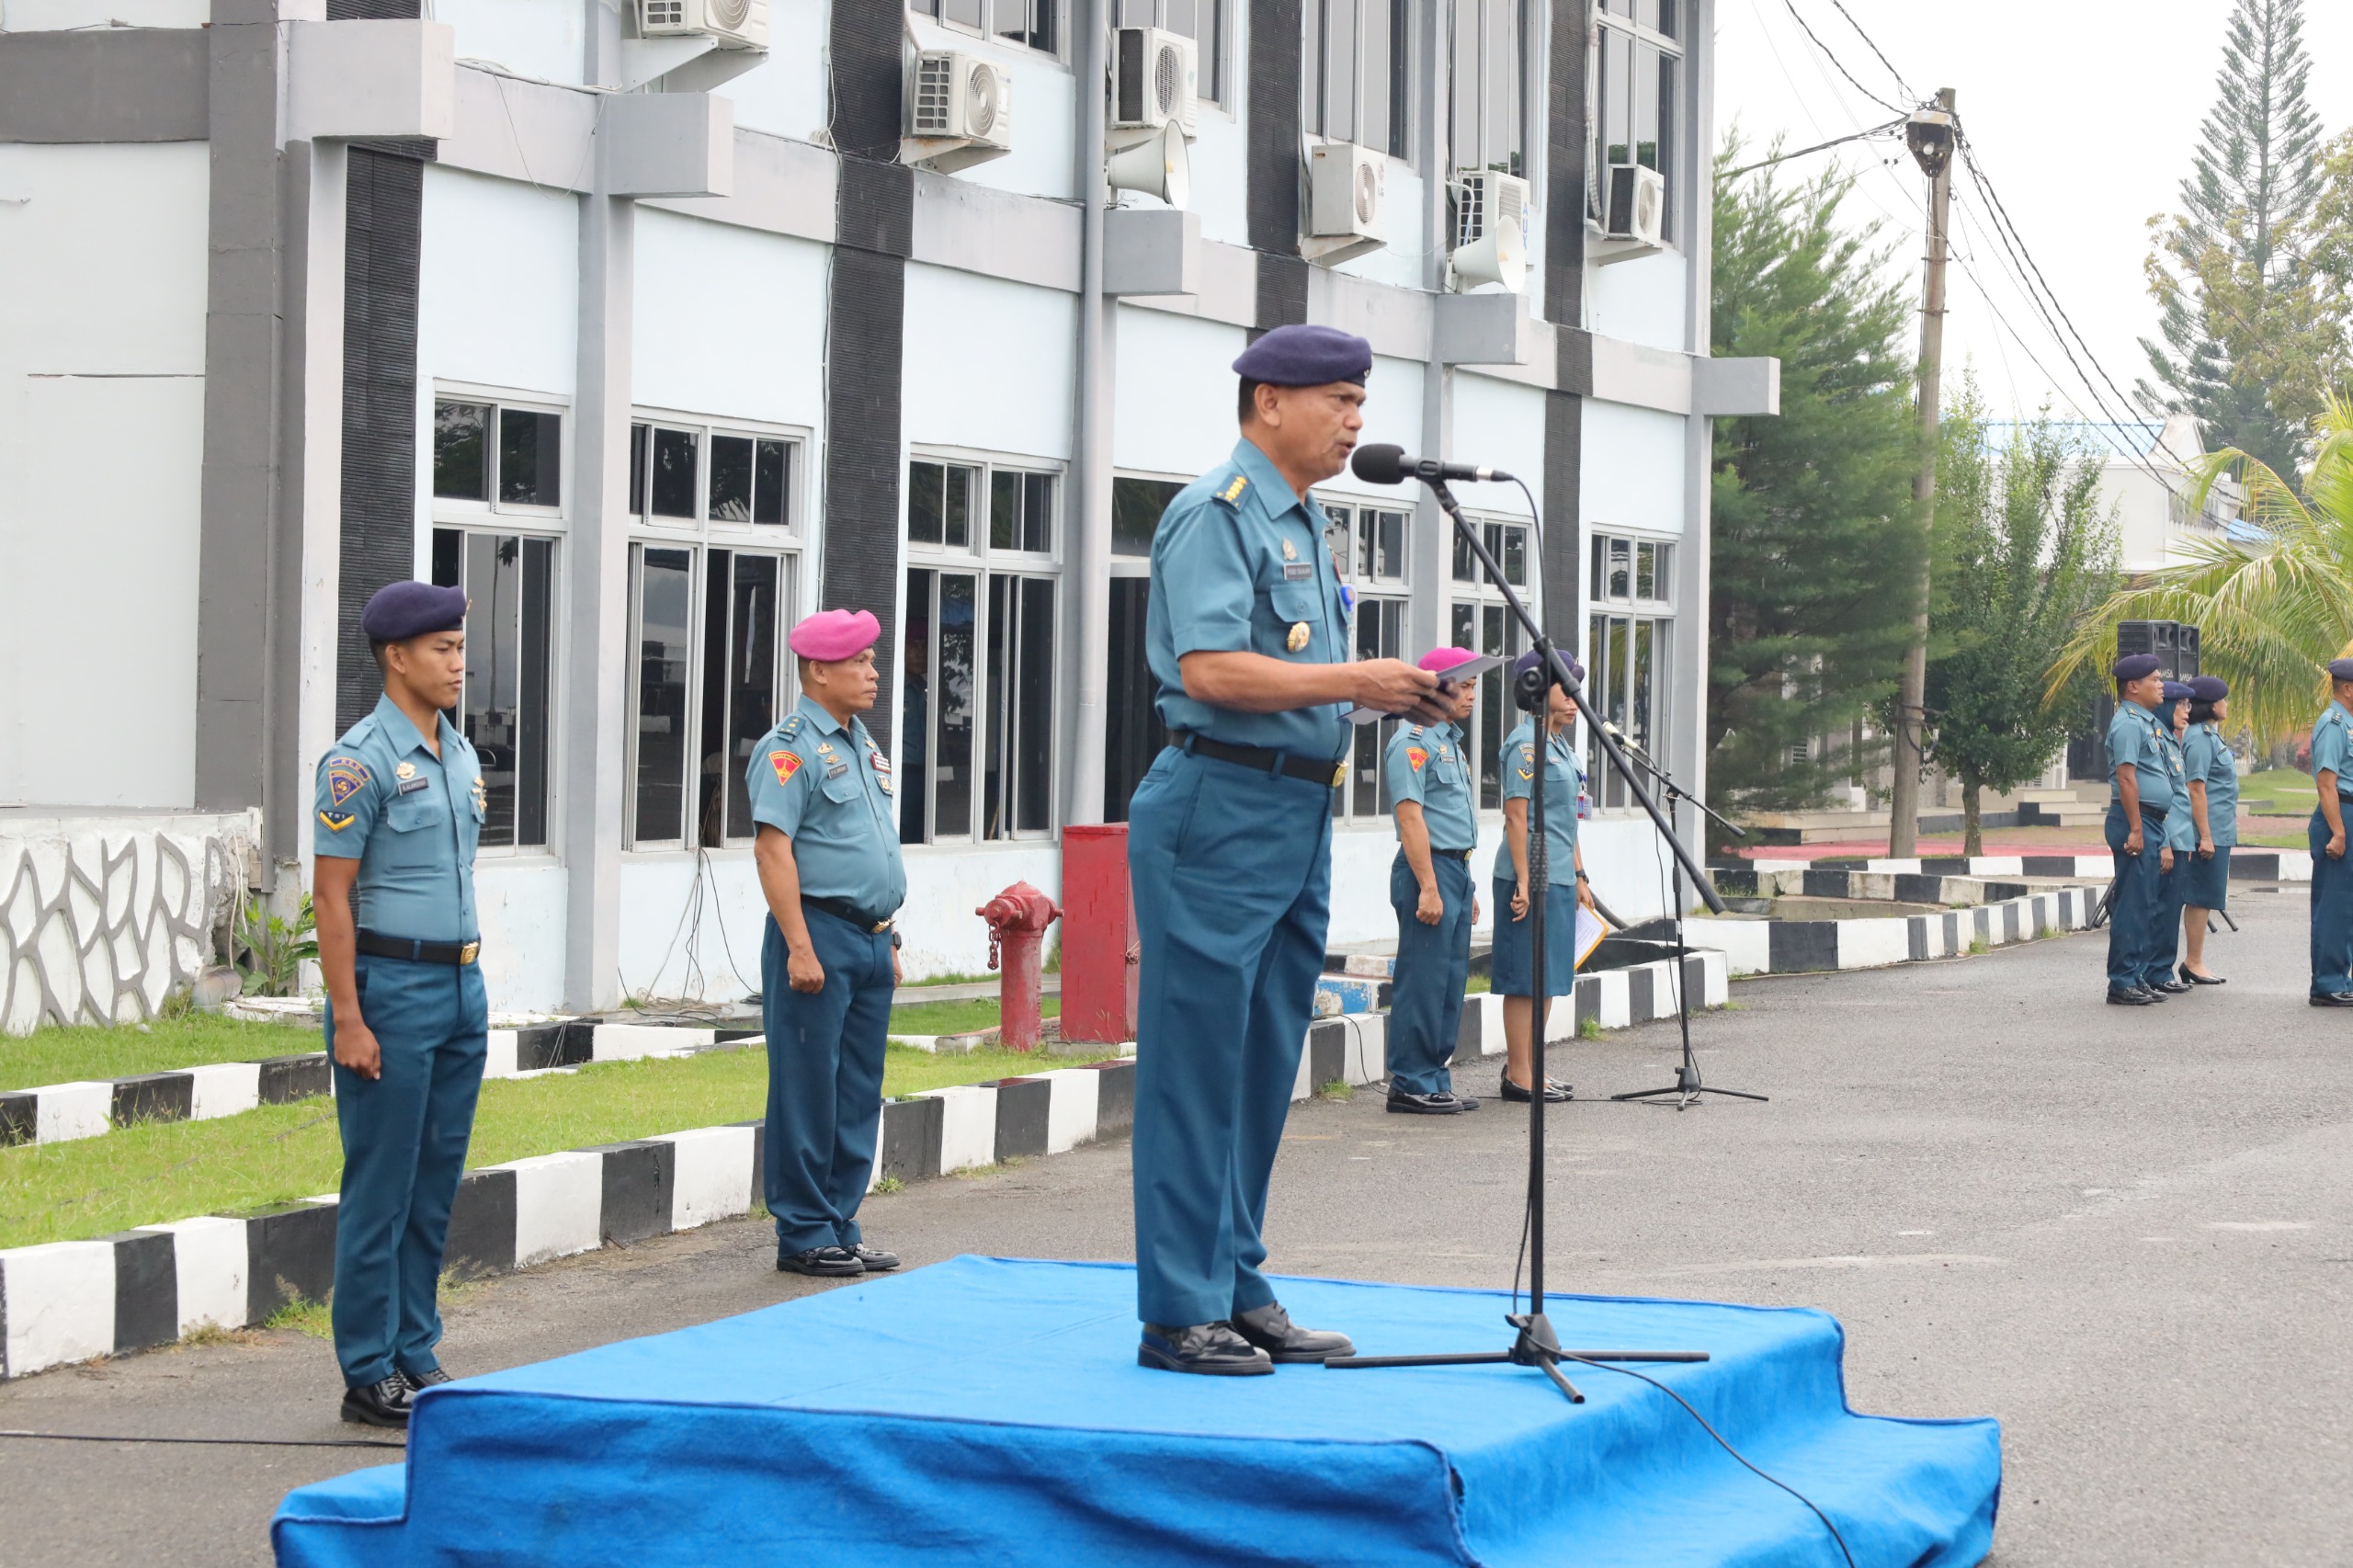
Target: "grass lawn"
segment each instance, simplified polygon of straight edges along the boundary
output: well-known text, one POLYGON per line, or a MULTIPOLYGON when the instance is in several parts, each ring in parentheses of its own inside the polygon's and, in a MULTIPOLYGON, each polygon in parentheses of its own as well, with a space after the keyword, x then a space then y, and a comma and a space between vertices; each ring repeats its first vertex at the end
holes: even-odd
MULTIPOLYGON (((1000 1021, 1000 1004, 992 998, 916 1004, 892 1009, 889 1027, 892 1034, 933 1036, 967 1033, 997 1027, 1000 1021)), ((1041 998, 1041 1017, 1051 1017, 1059 1016, 1060 997, 1048 995, 1041 998)))
POLYGON ((72 1081, 123 1077, 222 1062, 251 1060, 324 1050, 322 1032, 288 1025, 251 1022, 202 1014, 190 1014, 180 1017, 156 1020, 151 1025, 46 1027, 26 1037, 0 1036, 0 1092, 72 1081))
POLYGON ((2251 814, 2308 816, 2315 802, 2315 788, 2313 777, 2297 769, 2273 769, 2251 773, 2240 780, 2240 801, 2251 814))
MULTIPOLYGON (((209 1121, 147 1124, 85 1141, 0 1150, 0 1248, 100 1236, 128 1228, 220 1211, 234 1211, 333 1191, 339 1183, 341 1156, 333 1100, 322 1097, 209 1121)), ((760 1117, 767 1100, 766 1052, 750 1048, 674 1060, 591 1064, 574 1074, 484 1084, 467 1163, 471 1166, 760 1117)), ((996 1051, 939 1056, 905 1048, 889 1050, 883 1093, 891 1096, 1079 1064, 1085 1058, 1051 1058, 996 1051)))

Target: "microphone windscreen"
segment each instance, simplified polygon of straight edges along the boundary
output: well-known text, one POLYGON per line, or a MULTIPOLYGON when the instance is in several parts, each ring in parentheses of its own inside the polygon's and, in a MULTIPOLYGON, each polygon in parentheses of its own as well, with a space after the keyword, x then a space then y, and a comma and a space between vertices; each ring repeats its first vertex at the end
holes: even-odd
POLYGON ((1410 475, 1404 464, 1402 448, 1393 444, 1377 443, 1356 448, 1351 461, 1351 472, 1358 480, 1376 484, 1394 484, 1404 483, 1410 475))

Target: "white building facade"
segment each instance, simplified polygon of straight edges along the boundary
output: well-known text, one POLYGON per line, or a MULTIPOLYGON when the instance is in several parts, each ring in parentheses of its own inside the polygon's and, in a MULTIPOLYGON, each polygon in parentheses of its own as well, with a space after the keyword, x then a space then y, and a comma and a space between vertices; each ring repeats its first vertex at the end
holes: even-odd
MULTIPOLYGON (((1152 529, 1173 487, 1222 460, 1235 440, 1233 358, 1256 331, 1308 320, 1363 333, 1376 348, 1365 436, 1527 475, 1546 528, 1513 485, 1464 486, 1464 499, 1621 727, 1700 792, 1710 416, 1773 410, 1776 365, 1708 359, 1711 0, 4 0, 0 78, 0 838, 32 816, 96 838, 241 812, 260 824, 255 877, 278 897, 307 883, 313 767, 377 689, 358 611, 383 583, 409 575, 463 585, 472 598, 463 727, 484 755, 492 804, 476 872, 494 1006, 607 1008, 629 994, 734 997, 757 985, 761 917, 742 780, 755 742, 795 695, 782 631, 815 608, 866 607, 884 621, 882 702, 868 722, 899 761, 910 974, 980 971, 987 938, 973 908, 1018 878, 1059 892, 1062 826, 1117 819, 1162 738, 1142 656, 1152 529), (1190 133, 1167 137, 1190 188, 1111 189, 1106 149, 1144 141, 1098 93, 1130 26, 1191 40, 1197 62, 1190 133), (906 136, 917 54, 937 49, 995 68, 998 154, 906 136), (1526 179, 1525 271, 1453 258, 1485 171, 1526 179), (1380 236, 1317 234, 1316 148, 1372 185, 1380 236), (1665 177, 1662 230, 1652 241, 1608 236, 1608 167, 1641 164, 1665 177)), ((1324 491, 1366 654, 1520 645, 1427 496, 1337 479, 1324 491)), ((1385 887, 1393 845, 1370 730, 1336 802, 1334 942, 1394 936, 1385 887)), ((1658 846, 1621 789, 1597 779, 1586 853, 1605 897, 1630 917, 1664 907, 1658 846)), ((1499 686, 1475 720, 1488 850, 1498 835, 1499 686)), ((17 964, 41 935, 4 911, 17 964)))

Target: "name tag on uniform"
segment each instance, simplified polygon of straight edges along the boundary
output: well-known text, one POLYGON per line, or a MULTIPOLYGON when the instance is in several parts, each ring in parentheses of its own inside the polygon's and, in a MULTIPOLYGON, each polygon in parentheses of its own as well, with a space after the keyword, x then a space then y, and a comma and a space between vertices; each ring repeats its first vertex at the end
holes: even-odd
POLYGON ((1283 568, 1285 581, 1302 581, 1313 577, 1313 567, 1311 562, 1293 562, 1286 563, 1283 568))
POLYGON ((397 793, 403 795, 426 790, 429 788, 430 779, 425 777, 416 777, 400 782, 397 788, 397 793))
POLYGON ((849 770, 848 764, 845 761, 837 758, 831 760, 826 769, 826 778, 837 777, 845 774, 849 770))

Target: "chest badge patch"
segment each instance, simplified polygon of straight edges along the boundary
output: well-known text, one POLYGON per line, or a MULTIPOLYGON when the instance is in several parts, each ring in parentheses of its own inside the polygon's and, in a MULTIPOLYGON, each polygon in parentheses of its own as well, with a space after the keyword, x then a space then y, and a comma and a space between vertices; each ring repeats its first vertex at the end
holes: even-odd
POLYGON ((339 833, 351 824, 357 818, 354 814, 335 815, 326 810, 321 809, 317 813, 318 820, 331 831, 339 833))
POLYGON ((1286 641, 1286 645, 1289 651, 1295 653, 1303 651, 1309 643, 1311 633, 1308 624, 1304 622, 1297 622, 1290 627, 1286 641))
POLYGON ((395 778, 405 781, 415 777, 417 770, 413 763, 404 761, 397 765, 394 770, 395 778))
POLYGON ((1427 762, 1429 754, 1421 747, 1408 747, 1404 754, 1412 770, 1418 773, 1427 762))
POLYGON ((787 784, 802 765, 802 759, 795 753, 781 749, 769 752, 768 759, 780 784, 787 784))
POLYGON ((1281 553, 1286 562, 1297 561, 1297 551, 1293 543, 1289 538, 1284 538, 1281 541, 1281 553))
POLYGON ((339 807, 371 780, 371 775, 364 764, 354 758, 345 757, 332 757, 327 764, 328 790, 332 804, 339 807))

